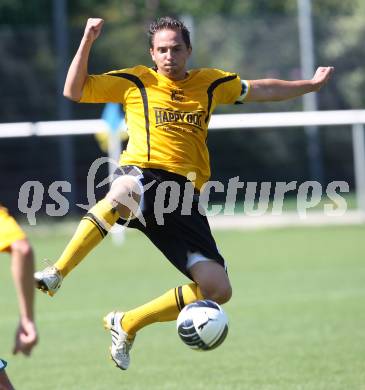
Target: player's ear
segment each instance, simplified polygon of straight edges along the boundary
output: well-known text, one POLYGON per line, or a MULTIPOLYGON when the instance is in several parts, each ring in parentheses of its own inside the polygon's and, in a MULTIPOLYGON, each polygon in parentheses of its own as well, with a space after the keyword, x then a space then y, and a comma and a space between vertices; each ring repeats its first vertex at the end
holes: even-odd
POLYGON ((150 54, 152 58, 153 62, 155 62, 154 53, 153 52, 153 48, 150 48, 150 54))
POLYGON ((191 45, 188 49, 188 55, 190 56, 192 52, 192 48, 191 45))

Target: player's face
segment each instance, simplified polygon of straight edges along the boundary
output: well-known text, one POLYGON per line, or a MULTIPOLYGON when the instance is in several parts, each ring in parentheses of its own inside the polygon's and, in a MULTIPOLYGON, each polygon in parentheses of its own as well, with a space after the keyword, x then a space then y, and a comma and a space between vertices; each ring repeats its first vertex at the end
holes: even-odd
POLYGON ((157 71, 167 77, 173 80, 183 80, 186 76, 186 63, 191 53, 191 48, 187 48, 180 31, 171 30, 162 30, 155 33, 153 41, 153 48, 150 49, 151 56, 157 67, 157 71))

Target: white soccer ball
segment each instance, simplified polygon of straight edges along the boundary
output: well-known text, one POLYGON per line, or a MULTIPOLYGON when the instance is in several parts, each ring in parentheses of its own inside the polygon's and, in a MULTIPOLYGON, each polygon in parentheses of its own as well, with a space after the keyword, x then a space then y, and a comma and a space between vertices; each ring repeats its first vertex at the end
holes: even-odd
POLYGON ((228 319, 224 311, 217 303, 210 300, 199 300, 184 307, 177 318, 177 330, 180 337, 185 344, 194 350, 203 351, 211 350, 219 346, 226 338, 228 331, 228 319))

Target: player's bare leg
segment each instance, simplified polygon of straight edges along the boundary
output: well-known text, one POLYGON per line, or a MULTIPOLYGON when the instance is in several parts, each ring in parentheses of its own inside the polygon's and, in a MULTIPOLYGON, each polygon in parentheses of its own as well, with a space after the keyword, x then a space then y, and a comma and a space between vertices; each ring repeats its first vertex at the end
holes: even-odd
POLYGON ((222 265, 215 261, 201 261, 192 266, 189 271, 193 279, 198 285, 204 298, 212 300, 220 304, 223 304, 229 301, 232 295, 232 288, 227 273, 222 265))

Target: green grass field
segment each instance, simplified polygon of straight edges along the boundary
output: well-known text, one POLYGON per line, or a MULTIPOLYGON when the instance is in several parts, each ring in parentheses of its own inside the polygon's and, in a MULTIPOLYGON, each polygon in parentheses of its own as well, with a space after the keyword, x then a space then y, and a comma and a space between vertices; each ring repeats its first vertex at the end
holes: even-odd
MULTIPOLYGON (((174 323, 155 324, 141 331, 135 342, 130 370, 124 372, 114 367, 107 355, 111 337, 102 328, 102 315, 113 309, 127 309, 140 304, 187 280, 175 270, 139 232, 128 233, 124 246, 116 248, 108 238, 65 280, 59 293, 53 299, 37 292, 37 317, 40 341, 31 358, 14 357, 10 354, 17 317, 16 301, 9 271, 9 259, 7 255, 0 256, 1 289, 0 304, 0 355, 9 362, 8 371, 17 389, 34 390, 97 390, 101 389, 162 390, 365 390, 365 227, 349 227, 303 228, 238 232, 234 231, 215 232, 220 248, 229 263, 229 270, 234 290, 234 298, 224 307, 230 319, 230 331, 225 343, 217 350, 203 353, 191 351, 178 339, 174 323)), ((32 232, 30 236, 38 258, 56 258, 72 233, 51 228, 32 232)), ((44 266, 38 260, 38 268, 44 266)))

